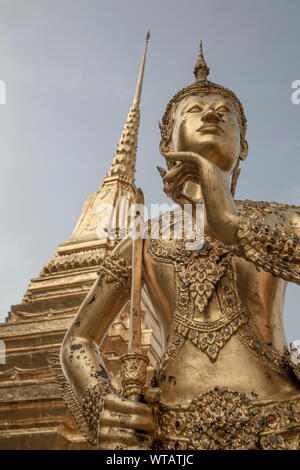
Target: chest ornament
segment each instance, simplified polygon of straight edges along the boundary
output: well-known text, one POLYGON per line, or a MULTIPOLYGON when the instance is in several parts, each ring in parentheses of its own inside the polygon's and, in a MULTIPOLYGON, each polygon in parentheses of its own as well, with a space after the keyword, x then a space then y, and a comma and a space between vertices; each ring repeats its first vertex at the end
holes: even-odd
POLYGON ((179 307, 185 311, 189 310, 189 316, 193 317, 196 310, 203 313, 209 302, 212 296, 216 286, 225 273, 232 256, 230 248, 226 246, 221 242, 206 236, 203 247, 199 250, 192 250, 186 249, 187 244, 186 240, 177 240, 165 241, 161 239, 157 240, 151 240, 149 243, 149 250, 152 256, 157 259, 164 262, 172 262, 175 270, 176 296, 179 307))
POLYGON ((160 239, 156 240, 151 240, 149 244, 151 255, 162 262, 172 263, 174 267, 176 299, 176 308, 172 316, 171 335, 164 354, 157 366, 156 373, 156 379, 162 378, 169 362, 174 359, 186 341, 189 341, 209 357, 212 362, 216 361, 222 349, 230 339, 235 334, 247 350, 256 358, 278 371, 282 372, 287 368, 284 358, 266 344, 255 329, 238 295, 236 274, 232 260, 233 255, 231 247, 207 237, 201 250, 186 250, 185 241, 167 242, 160 239), (216 296, 221 312, 220 317, 213 321, 207 319, 207 307, 213 295, 216 296))
POLYGON ((161 240, 151 240, 149 245, 152 256, 162 262, 172 263, 174 267, 176 299, 176 309, 173 315, 172 334, 164 355, 158 366, 159 376, 161 376, 168 362, 173 359, 186 341, 190 341, 198 348, 209 357, 212 362, 216 361, 221 350, 229 339, 248 321, 248 316, 243 307, 238 301, 236 290, 234 286, 234 274, 231 263, 232 255, 230 248, 219 241, 207 237, 201 250, 186 250, 186 241, 177 241, 172 243, 161 240), (214 321, 208 320, 206 316, 206 309, 214 293, 217 295, 221 309, 221 317, 214 321))

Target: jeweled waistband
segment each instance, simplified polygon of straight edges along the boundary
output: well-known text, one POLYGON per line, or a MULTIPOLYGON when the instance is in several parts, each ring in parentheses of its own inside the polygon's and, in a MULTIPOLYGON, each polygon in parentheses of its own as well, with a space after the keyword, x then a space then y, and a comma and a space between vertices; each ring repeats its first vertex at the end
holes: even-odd
POLYGON ((224 449, 231 450, 252 449, 286 449, 300 445, 300 395, 280 401, 267 401, 259 402, 253 397, 249 398, 243 393, 218 387, 211 391, 200 395, 191 401, 189 406, 173 408, 160 404, 158 412, 158 434, 155 448, 181 450, 185 449, 218 450, 224 449))

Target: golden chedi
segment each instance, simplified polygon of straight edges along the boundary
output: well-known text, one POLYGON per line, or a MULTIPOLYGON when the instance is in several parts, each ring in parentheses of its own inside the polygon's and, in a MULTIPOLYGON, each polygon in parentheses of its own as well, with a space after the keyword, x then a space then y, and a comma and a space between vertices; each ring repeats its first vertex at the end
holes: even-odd
POLYGON ((184 205, 205 204, 204 246, 193 250, 189 244, 193 239, 163 237, 160 218, 147 223, 148 232, 142 243, 142 281, 158 316, 163 342, 163 353, 142 401, 125 398, 119 388, 112 385, 99 349, 107 330, 130 297, 131 290, 133 242, 131 237, 124 238, 101 264, 98 278, 80 308, 62 344, 60 360, 65 379, 61 383, 70 407, 77 416, 89 442, 102 449, 300 449, 300 373, 295 350, 288 352, 282 322, 285 287, 287 282, 300 283, 300 207, 272 203, 234 200, 234 193, 239 173, 239 162, 247 158, 246 119, 242 105, 233 92, 207 80, 209 71, 200 47, 199 57, 194 71, 196 79, 194 83, 178 92, 168 104, 160 126, 162 135, 160 150, 167 162, 168 172, 160 168, 165 191, 180 207, 170 214, 170 229, 181 219, 184 205))

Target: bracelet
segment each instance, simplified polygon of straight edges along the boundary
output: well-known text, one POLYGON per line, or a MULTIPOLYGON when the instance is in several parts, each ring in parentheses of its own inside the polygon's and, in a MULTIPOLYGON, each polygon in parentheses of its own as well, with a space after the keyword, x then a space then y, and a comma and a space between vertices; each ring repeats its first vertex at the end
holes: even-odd
POLYGON ((126 260, 122 258, 119 258, 118 254, 113 254, 105 258, 98 271, 99 276, 98 285, 101 285, 103 280, 109 283, 115 282, 117 285, 117 287, 122 287, 125 285, 129 285, 131 276, 131 270, 132 270, 131 266, 128 266, 126 260))
POLYGON ((85 393, 85 397, 82 404, 83 413, 85 417, 87 423, 93 434, 94 439, 93 443, 95 446, 97 439, 98 427, 100 416, 103 406, 104 400, 108 394, 115 393, 115 389, 110 383, 104 382, 100 382, 92 387, 87 388, 85 393))
POLYGON ((275 261, 286 263, 287 262, 300 262, 300 239, 296 234, 285 232, 272 228, 268 225, 263 224, 241 216, 239 219, 238 233, 237 231, 238 237, 242 246, 247 246, 254 248, 261 253, 273 257, 275 261))

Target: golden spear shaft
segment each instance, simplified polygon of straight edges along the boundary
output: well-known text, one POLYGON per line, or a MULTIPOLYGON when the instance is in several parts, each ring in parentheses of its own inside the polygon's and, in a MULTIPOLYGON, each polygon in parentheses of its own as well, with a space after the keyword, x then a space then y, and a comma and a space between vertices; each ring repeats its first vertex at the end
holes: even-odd
POLYGON ((139 106, 142 88, 145 64, 147 52, 148 43, 150 38, 150 31, 148 31, 146 36, 146 40, 144 50, 141 66, 140 67, 138 79, 135 94, 133 104, 139 106))
MULTIPOLYGON (((141 334, 142 329, 141 312, 141 293, 142 271, 142 261, 143 239, 142 234, 143 214, 138 214, 139 224, 139 236, 137 236, 137 222, 135 216, 135 226, 132 244, 132 274, 131 297, 130 324, 130 335, 128 349, 128 353, 121 357, 121 371, 123 391, 123 395, 127 398, 133 401, 140 399, 141 394, 143 394, 147 375, 147 367, 149 360, 147 356, 142 353, 141 334)), ((135 109, 139 109, 147 49, 150 33, 148 32, 146 37, 146 41, 136 89, 134 97, 133 105, 135 109)), ((144 205, 144 198, 142 190, 138 189, 135 195, 135 205, 141 212, 144 205)))
POLYGON ((142 353, 141 336, 142 325, 141 320, 141 292, 142 272, 143 236, 142 232, 143 218, 144 196, 141 188, 138 188, 135 199, 136 214, 135 227, 135 232, 133 240, 132 259, 132 276, 131 297, 130 320, 130 332, 128 350, 129 353, 142 353))
POLYGON ((133 238, 132 255, 132 274, 131 297, 130 320, 130 333, 129 338, 128 353, 121 357, 121 368, 123 391, 123 395, 130 400, 135 401, 139 400, 144 391, 147 375, 147 367, 149 360, 147 356, 142 352, 142 342, 141 338, 142 328, 141 303, 142 267, 143 247, 143 216, 144 198, 142 190, 139 188, 136 193, 135 206, 137 209, 133 238))

